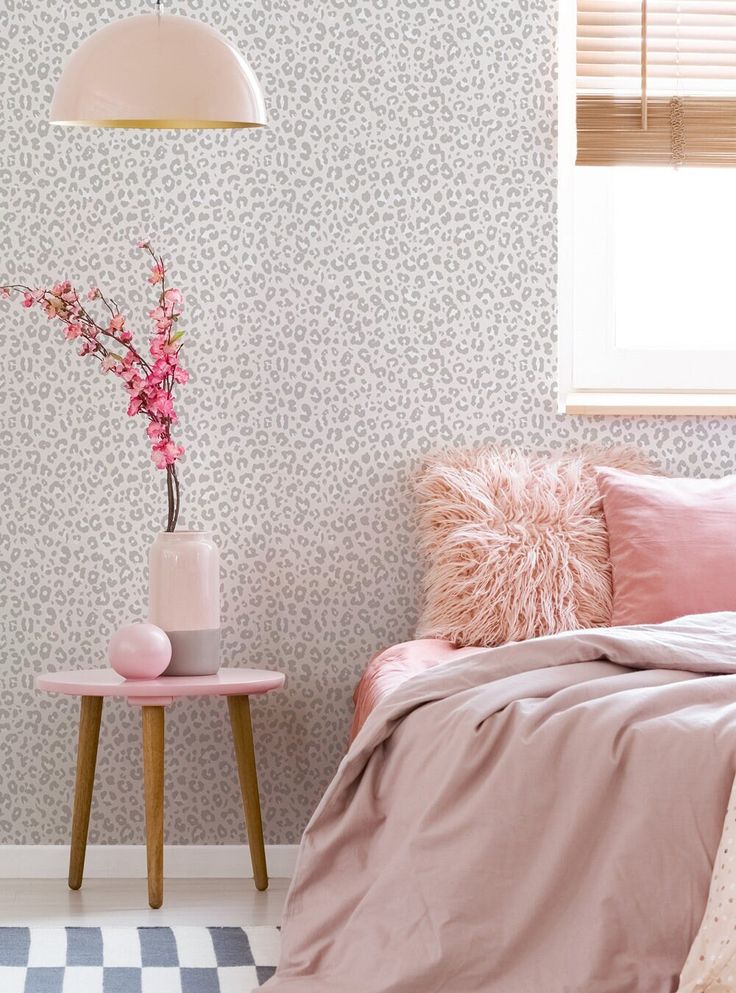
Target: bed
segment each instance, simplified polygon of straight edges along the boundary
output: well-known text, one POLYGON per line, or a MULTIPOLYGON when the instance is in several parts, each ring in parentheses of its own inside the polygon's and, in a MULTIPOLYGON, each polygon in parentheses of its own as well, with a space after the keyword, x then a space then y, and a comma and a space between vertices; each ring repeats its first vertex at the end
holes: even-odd
POLYGON ((649 993, 736 993, 736 587, 736 569, 721 558, 736 529, 736 480, 678 485, 612 468, 600 470, 605 483, 626 488, 624 527, 609 534, 588 468, 512 464, 537 493, 537 511, 513 518, 518 484, 481 485, 479 472, 498 476, 495 456, 452 465, 442 486, 465 487, 455 510, 429 486, 426 506, 444 546, 428 573, 434 603, 424 609, 420 637, 374 655, 357 686, 351 745, 304 834, 283 920, 283 955, 268 993, 649 993), (670 619, 657 623, 611 623, 616 614, 647 611, 653 602, 670 619), (499 580, 500 549, 517 571, 499 580), (627 570, 617 578, 628 595, 616 605, 616 562, 627 570), (639 487, 649 503, 646 514, 630 495, 639 487), (472 633, 487 644, 455 647, 472 633), (558 512, 560 491, 575 511, 558 512), (691 613, 681 610, 688 601, 706 605, 691 613), (500 608, 498 618, 487 609, 489 599, 500 608), (499 504, 511 493, 512 502, 498 514, 499 504))

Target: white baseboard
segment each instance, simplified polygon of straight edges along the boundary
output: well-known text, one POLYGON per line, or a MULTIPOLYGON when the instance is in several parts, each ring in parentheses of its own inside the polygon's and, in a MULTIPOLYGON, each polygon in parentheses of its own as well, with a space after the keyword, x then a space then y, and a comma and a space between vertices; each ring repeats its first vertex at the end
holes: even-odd
MULTIPOLYGON (((247 845, 171 845, 165 847, 164 872, 167 878, 252 878, 252 869, 247 845)), ((49 879, 66 878, 68 871, 69 845, 0 845, 0 879, 49 879)), ((145 845, 88 845, 85 863, 85 877, 106 879, 123 878, 146 878, 146 862, 145 845)), ((289 878, 293 875, 298 845, 266 845, 266 852, 269 875, 273 878, 289 878)))

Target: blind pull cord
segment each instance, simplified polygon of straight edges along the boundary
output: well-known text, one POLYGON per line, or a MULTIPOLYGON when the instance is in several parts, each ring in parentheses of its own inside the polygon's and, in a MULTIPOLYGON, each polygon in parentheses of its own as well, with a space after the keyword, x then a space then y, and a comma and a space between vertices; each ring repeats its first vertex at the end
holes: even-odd
POLYGON ((685 103, 680 93, 680 23, 681 6, 678 1, 676 12, 676 45, 675 49, 676 57, 675 61, 676 95, 671 98, 669 106, 670 116, 671 146, 671 153, 672 165, 677 168, 685 163, 686 142, 685 103))
POLYGON ((641 128, 646 131, 648 127, 648 66, 647 23, 647 0, 642 0, 641 9, 641 128))

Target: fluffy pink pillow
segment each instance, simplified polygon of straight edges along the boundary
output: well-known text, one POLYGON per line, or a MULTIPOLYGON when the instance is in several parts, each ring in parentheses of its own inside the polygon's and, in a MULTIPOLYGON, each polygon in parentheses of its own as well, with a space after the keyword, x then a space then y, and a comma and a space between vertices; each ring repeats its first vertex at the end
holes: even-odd
POLYGON ((688 614, 736 610, 736 475, 719 479, 670 478, 634 474, 602 467, 597 473, 608 528, 613 575, 613 624, 657 623, 688 614))
POLYGON ((553 458, 493 447, 472 452, 452 453, 431 459, 422 469, 417 482, 420 544, 427 561, 424 586, 425 602, 416 637, 445 639, 457 645, 494 645, 572 629, 610 624, 612 595, 608 542, 594 466, 603 464, 645 471, 651 469, 637 453, 626 450, 590 449, 553 458))

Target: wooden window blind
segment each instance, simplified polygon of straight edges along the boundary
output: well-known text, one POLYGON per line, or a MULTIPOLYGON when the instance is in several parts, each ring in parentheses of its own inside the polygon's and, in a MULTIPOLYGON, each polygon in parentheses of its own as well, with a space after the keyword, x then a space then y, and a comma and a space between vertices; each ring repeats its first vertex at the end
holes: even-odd
POLYGON ((577 103, 578 165, 627 165, 736 166, 736 0, 577 0, 577 103))

